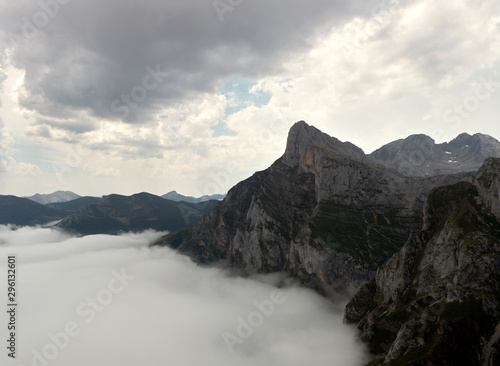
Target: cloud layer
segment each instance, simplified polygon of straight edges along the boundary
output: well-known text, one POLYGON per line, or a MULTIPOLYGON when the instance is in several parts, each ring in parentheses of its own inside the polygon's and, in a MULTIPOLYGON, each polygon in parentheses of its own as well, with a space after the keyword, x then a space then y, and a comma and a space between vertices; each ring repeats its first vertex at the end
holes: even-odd
MULTIPOLYGON (((276 276, 247 279, 232 277, 219 269, 198 267, 187 258, 165 248, 149 248, 148 244, 161 234, 153 232, 115 236, 102 235, 74 238, 48 229, 0 227, 0 255, 3 267, 8 254, 16 254, 18 259, 18 357, 12 365, 31 365, 38 353, 51 365, 84 365, 95 364, 118 365, 241 365, 332 365, 361 365, 365 359, 364 348, 354 340, 354 330, 342 324, 342 314, 339 308, 308 290, 292 286, 278 289, 275 284, 281 280, 276 276), (240 329, 242 322, 253 324, 250 330, 240 329), (232 336, 240 338, 241 342, 226 342, 232 336), (279 300, 271 307, 273 299, 279 300)), ((6 318, 2 314, 1 321, 5 324, 6 318)))
POLYGON ((207 187, 215 185, 219 194, 257 170, 264 169, 283 153, 288 127, 301 119, 342 140, 349 140, 369 152, 390 141, 416 133, 426 133, 439 142, 448 141, 463 132, 483 132, 500 139, 500 127, 495 118, 500 97, 500 8, 498 1, 457 0, 440 4, 429 0, 325 1, 201 1, 108 1, 104 4, 92 1, 44 0, 37 2, 0 2, 0 90, 2 127, 0 137, 0 190, 22 196, 68 188, 84 195, 116 193, 130 194, 146 190, 159 195, 174 189, 190 195, 210 193, 207 187), (83 145, 90 154, 75 154, 83 145), (221 181, 210 177, 214 174, 227 177, 221 181), (481 99, 473 99, 481 87, 481 99))
POLYGON ((287 1, 287 5, 262 1, 242 2, 237 6, 227 6, 221 21, 220 13, 211 1, 194 0, 183 2, 149 0, 140 2, 132 1, 83 2, 46 0, 39 3, 6 3, 2 5, 3 43, 12 45, 9 55, 12 63, 25 69, 24 93, 19 98, 23 107, 45 117, 46 124, 82 133, 96 127, 82 119, 82 114, 113 120, 122 118, 130 122, 141 122, 151 118, 154 112, 201 93, 214 93, 222 86, 221 82, 232 74, 247 77, 276 73, 286 57, 310 48, 309 39, 329 22, 343 21, 353 14, 366 13, 370 9, 362 9, 359 2, 352 3, 318 0, 306 3, 298 0, 287 1), (144 85, 148 89, 144 100, 136 101, 140 108, 130 108, 126 116, 116 109, 126 103, 121 102, 111 106, 125 94, 132 94, 135 87, 144 85), (73 119, 75 123, 67 123, 66 119, 73 119), (63 119, 66 123, 58 123, 57 119, 63 119), (41 14, 47 14, 45 23, 41 14))

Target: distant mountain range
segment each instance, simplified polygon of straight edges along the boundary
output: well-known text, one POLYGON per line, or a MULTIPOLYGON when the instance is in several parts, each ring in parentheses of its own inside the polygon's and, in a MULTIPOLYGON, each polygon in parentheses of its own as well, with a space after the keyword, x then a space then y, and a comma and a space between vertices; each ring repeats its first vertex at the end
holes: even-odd
MULTIPOLYGON (((37 194, 27 197, 28 196, 22 197, 42 204, 54 204, 74 201, 73 206, 79 203, 75 201, 79 198, 85 198, 81 202, 90 202, 89 200, 96 197, 83 197, 71 191, 57 191, 50 194, 37 194)), ((177 202, 184 201, 182 202, 196 203, 214 200, 222 200, 227 195, 223 194, 205 195, 200 197, 186 196, 178 193, 174 190, 163 195, 160 197, 177 202)), ((56 204, 55 208, 65 207, 63 206, 57 206, 56 204)))
POLYGON ((161 196, 163 198, 178 202, 181 201, 192 203, 196 203, 208 201, 213 200, 220 200, 224 199, 226 195, 224 194, 205 195, 200 197, 185 196, 177 193, 176 191, 172 191, 168 193, 161 196))
POLYGON ((74 200, 81 197, 80 196, 70 191, 59 191, 49 194, 36 194, 32 196, 28 197, 22 197, 34 201, 38 203, 43 204, 66 202, 74 200))
POLYGON ((46 206, 54 208, 60 210, 64 211, 68 214, 76 211, 86 205, 98 202, 102 199, 98 197, 94 197, 86 196, 84 197, 80 197, 76 199, 68 201, 53 203, 46 204, 46 206))
POLYGON ((193 224, 199 220, 202 216, 211 210, 219 201, 209 201, 201 203, 177 202, 147 193, 140 193, 131 196, 111 195, 105 196, 97 202, 88 204, 63 219, 57 226, 68 231, 83 235, 96 234, 116 234, 121 232, 136 231, 151 229, 162 231, 174 231, 193 224))
POLYGON ((12 224, 20 226, 42 225, 62 218, 66 214, 63 211, 37 203, 31 200, 14 196, 8 196, 0 195, 0 224, 12 224))
POLYGON ((487 157, 500 157, 500 142, 489 135, 476 133, 472 136, 464 132, 450 142, 438 144, 430 137, 422 134, 410 136, 406 138, 392 142, 376 150, 367 157, 373 161, 414 176, 428 176, 478 170, 487 157))
POLYGON ((57 220, 62 220, 56 227, 81 235, 97 234, 101 233, 112 234, 130 231, 141 231, 147 229, 153 229, 161 231, 173 231, 190 225, 198 221, 200 217, 211 210, 219 201, 214 200, 197 203, 174 201, 147 193, 141 193, 131 196, 111 195, 100 198, 96 197, 80 197, 72 201, 52 203, 43 205, 26 198, 0 195, 0 224, 13 224, 18 226, 33 225, 44 225, 57 220))

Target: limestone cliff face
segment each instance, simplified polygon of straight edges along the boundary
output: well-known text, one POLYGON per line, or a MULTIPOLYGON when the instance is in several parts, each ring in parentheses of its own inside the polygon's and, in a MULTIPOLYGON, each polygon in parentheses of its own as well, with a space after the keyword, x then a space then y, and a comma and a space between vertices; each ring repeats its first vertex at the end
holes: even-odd
POLYGON ((381 355, 372 364, 439 365, 495 365, 500 363, 500 344, 498 340, 500 336, 500 225, 498 210, 500 159, 487 159, 479 172, 474 184, 463 182, 433 189, 426 203, 424 223, 421 231, 411 236, 400 252, 379 268, 374 279, 362 287, 346 307, 345 319, 349 322, 358 322, 362 338, 369 343, 372 351, 381 355))
POLYGON ((225 262, 231 267, 240 269, 246 274, 285 271, 301 280, 305 285, 326 293, 351 290, 373 277, 376 268, 402 247, 411 232, 421 227, 423 220, 422 209, 427 195, 431 188, 464 180, 472 181, 474 174, 463 174, 425 178, 411 177, 370 161, 360 149, 349 143, 343 143, 302 122, 298 122, 290 130, 284 155, 269 168, 256 174, 232 188, 225 199, 215 207, 213 211, 193 226, 169 235, 156 244, 170 246, 190 255, 196 260, 204 263, 225 262))
POLYGON ((491 210, 493 214, 500 218, 500 159, 490 158, 485 160, 483 165, 479 170, 474 184, 477 186, 479 193, 483 200, 487 208, 491 210))

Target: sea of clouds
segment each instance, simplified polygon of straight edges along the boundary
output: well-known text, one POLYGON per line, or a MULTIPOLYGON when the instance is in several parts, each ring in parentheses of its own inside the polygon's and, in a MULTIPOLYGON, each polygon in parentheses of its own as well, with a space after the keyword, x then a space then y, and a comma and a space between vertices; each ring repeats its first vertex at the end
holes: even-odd
POLYGON ((0 226, 0 326, 3 346, 0 358, 2 365, 73 366, 104 365, 108 366, 163 365, 181 366, 204 365, 209 366, 292 365, 362 365, 367 361, 364 347, 357 341, 354 329, 343 324, 341 307, 322 298, 310 290, 290 285, 278 288, 276 284, 284 282, 279 276, 264 276, 248 279, 232 276, 221 269, 200 267, 187 258, 168 248, 149 247, 151 243, 163 234, 154 231, 116 236, 98 235, 82 237, 73 237, 52 229, 44 228, 0 226), (7 261, 9 255, 16 255, 16 302, 15 359, 8 357, 8 338, 7 261))

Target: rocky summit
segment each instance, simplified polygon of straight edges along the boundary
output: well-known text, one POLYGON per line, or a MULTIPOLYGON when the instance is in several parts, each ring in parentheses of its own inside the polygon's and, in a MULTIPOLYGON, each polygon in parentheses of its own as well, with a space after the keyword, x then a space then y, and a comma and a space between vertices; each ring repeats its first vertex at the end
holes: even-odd
POLYGON ((412 176, 376 163, 353 144, 340 141, 301 121, 295 124, 290 130, 284 155, 267 169, 256 173, 230 190, 226 198, 196 224, 166 236, 155 244, 176 248, 202 263, 223 263, 246 274, 284 271, 308 286, 328 295, 352 292, 375 275, 376 270, 406 243, 410 234, 423 225, 423 208, 428 194, 432 188, 464 181, 472 182, 476 173, 463 173, 424 177, 412 176))
POLYGON ((378 270, 375 278, 363 286, 346 307, 345 318, 347 322, 358 323, 362 339, 369 343, 372 352, 379 355, 372 365, 500 365, 500 159, 488 158, 480 169, 473 183, 463 182, 433 189, 427 199, 423 226, 421 230, 410 237, 402 249, 378 270))
POLYGON ((477 171, 487 157, 500 157, 500 142, 492 137, 484 134, 477 133, 472 136, 466 133, 462 133, 449 143, 436 144, 432 138, 422 134, 409 136, 405 139, 395 141, 381 147, 369 155, 370 159, 389 167, 405 172, 410 175, 425 176, 470 171, 477 171))

